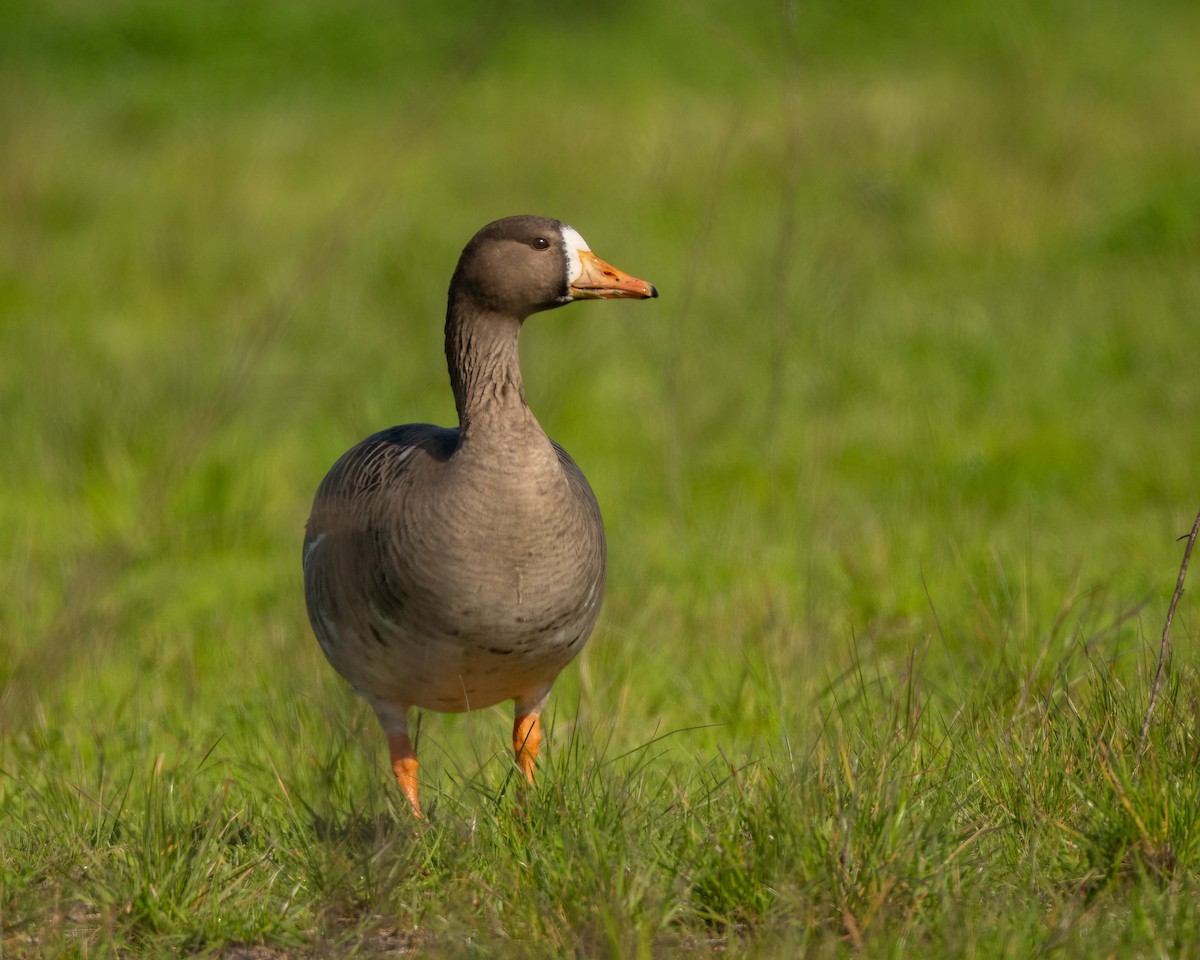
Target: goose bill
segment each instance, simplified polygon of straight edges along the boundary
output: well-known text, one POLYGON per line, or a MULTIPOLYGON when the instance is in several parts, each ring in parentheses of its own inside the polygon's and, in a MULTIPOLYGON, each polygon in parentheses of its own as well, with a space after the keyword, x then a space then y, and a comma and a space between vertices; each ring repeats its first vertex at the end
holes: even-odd
POLYGON ((657 297, 657 290, 652 284, 627 274, 610 265, 588 250, 579 250, 578 254, 581 268, 579 276, 569 285, 568 292, 573 299, 649 298, 657 297))

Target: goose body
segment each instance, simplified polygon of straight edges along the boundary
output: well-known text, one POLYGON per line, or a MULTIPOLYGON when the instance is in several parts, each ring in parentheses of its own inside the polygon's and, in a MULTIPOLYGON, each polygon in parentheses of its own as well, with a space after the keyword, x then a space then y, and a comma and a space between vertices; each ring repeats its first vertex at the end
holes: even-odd
POLYGON ((540 740, 539 715, 556 677, 582 648, 596 621, 604 591, 606 546, 599 507, 586 478, 564 449, 548 438, 525 402, 517 350, 519 329, 528 315, 582 298, 655 297, 656 289, 596 259, 578 233, 558 220, 513 216, 484 226, 465 248, 451 282, 446 319, 446 355, 460 423, 457 429, 418 424, 393 427, 362 440, 335 463, 317 491, 303 546, 304 584, 310 623, 329 662, 371 704, 387 734, 394 772, 418 817, 417 760, 407 733, 409 707, 454 713, 515 701, 514 752, 530 783, 540 740))

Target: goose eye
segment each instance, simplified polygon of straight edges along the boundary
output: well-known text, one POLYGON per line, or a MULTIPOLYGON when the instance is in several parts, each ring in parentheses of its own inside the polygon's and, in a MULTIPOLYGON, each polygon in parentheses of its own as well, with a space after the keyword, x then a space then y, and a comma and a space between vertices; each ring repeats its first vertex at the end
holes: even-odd
POLYGON ((544 237, 536 237, 529 242, 532 248, 538 250, 544 250, 550 247, 550 241, 544 237))

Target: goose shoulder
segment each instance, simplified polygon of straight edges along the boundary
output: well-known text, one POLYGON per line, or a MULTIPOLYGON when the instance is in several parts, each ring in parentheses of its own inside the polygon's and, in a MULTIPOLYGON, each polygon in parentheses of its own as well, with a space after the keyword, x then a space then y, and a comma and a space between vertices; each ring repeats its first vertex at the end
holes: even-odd
POLYGON ((458 443, 458 431, 427 424, 410 424, 381 431, 363 440, 344 454, 332 467, 318 489, 307 526, 303 549, 303 564, 307 588, 313 590, 319 569, 331 562, 345 563, 347 554, 362 551, 362 536, 373 536, 392 519, 404 516, 413 492, 428 488, 430 480, 452 455, 458 443))
POLYGON ((368 437, 346 452, 332 467, 318 489, 309 523, 309 538, 329 524, 342 525, 374 506, 382 495, 392 495, 413 488, 420 489, 426 476, 437 471, 438 467, 450 459, 458 445, 459 430, 421 423, 390 428, 368 437))
POLYGON ((596 529, 602 550, 604 545, 602 517, 598 501, 585 475, 565 449, 555 441, 550 440, 566 481, 573 501, 582 512, 588 524, 596 529))

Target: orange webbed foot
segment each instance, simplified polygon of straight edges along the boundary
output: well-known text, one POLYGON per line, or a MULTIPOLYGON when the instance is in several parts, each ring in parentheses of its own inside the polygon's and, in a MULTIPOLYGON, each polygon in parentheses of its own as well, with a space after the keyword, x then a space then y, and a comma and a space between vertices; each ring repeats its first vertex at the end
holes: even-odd
POLYGON ((407 733, 393 733, 388 736, 390 757, 394 774, 403 793, 409 802, 416 818, 423 819, 418 796, 418 763, 415 752, 407 733))
POLYGON ((542 738, 539 714, 531 713, 517 716, 514 723, 513 744, 517 763, 528 783, 533 785, 535 764, 540 749, 542 738))

